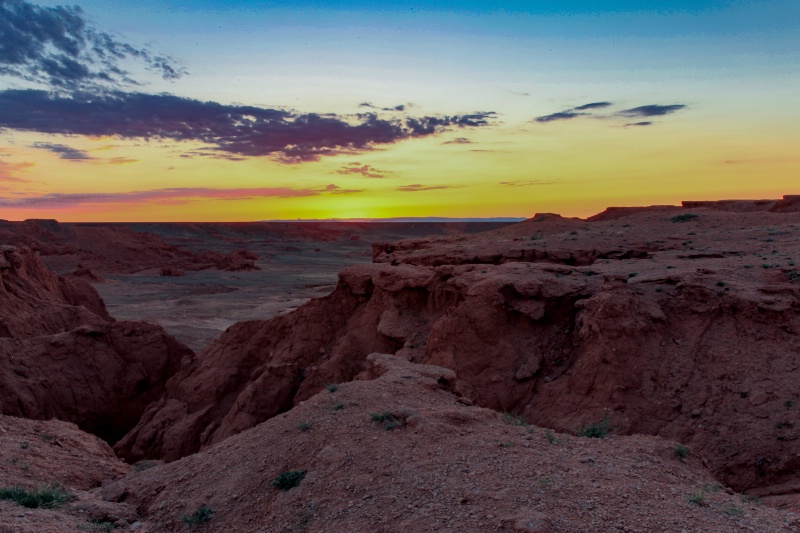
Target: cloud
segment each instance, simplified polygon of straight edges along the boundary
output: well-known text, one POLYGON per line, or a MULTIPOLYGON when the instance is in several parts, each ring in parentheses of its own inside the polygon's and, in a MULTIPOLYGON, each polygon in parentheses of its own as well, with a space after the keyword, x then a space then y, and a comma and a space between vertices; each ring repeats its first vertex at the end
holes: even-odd
POLYGON ((31 180, 20 178, 15 175, 18 171, 23 171, 28 168, 35 166, 34 163, 27 162, 15 163, 8 163, 0 160, 0 181, 20 183, 31 183, 31 180))
POLYGON ((174 80, 185 74, 186 70, 171 58, 156 54, 147 48, 133 46, 97 29, 88 21, 80 7, 74 6, 41 7, 22 0, 2 0, 0 4, 0 74, 32 82, 45 84, 57 90, 95 89, 137 84, 122 66, 124 62, 131 61, 143 64, 147 69, 158 73, 166 80, 174 80))
POLYGON ((183 203, 192 199, 244 199, 270 197, 286 198, 314 196, 320 194, 321 190, 279 187, 275 188, 241 188, 227 189, 205 188, 171 188, 113 193, 52 193, 15 199, 0 197, 0 207, 14 208, 33 207, 39 208, 72 207, 85 204, 164 202, 170 203, 174 202, 183 203))
POLYGON ((113 157, 108 160, 108 163, 118 165, 129 164, 139 162, 139 160, 131 158, 123 157, 113 157))
POLYGON ((586 116, 590 114, 586 113, 576 112, 571 110, 560 112, 538 117, 535 119, 537 122, 544 123, 562 120, 567 120, 582 116, 586 116))
POLYGON ((8 89, 0 92, 0 127, 45 133, 186 141, 198 141, 214 146, 216 151, 237 156, 270 156, 279 162, 294 163, 317 160, 324 156, 346 153, 352 154, 373 149, 376 145, 389 144, 407 139, 432 135, 453 127, 467 128, 488 126, 497 115, 492 111, 450 116, 430 116, 384 119, 372 112, 352 117, 309 113, 301 114, 290 111, 201 101, 168 94, 149 94, 114 91, 101 94, 77 92, 68 97, 37 90, 8 89))
POLYGON ((330 184, 323 189, 319 190, 319 192, 325 192, 333 194, 348 194, 364 192, 366 189, 344 189, 334 184, 330 184))
POLYGON ((393 107, 379 107, 374 105, 370 102, 361 102, 358 107, 363 107, 368 108, 385 111, 396 111, 400 112, 405 111, 407 106, 405 104, 397 105, 393 107))
POLYGON ((450 186, 425 186, 421 184, 412 184, 410 185, 401 186, 396 188, 397 191, 408 192, 416 192, 434 190, 453 188, 450 186))
POLYGON ((687 106, 683 104, 661 105, 651 104, 621 111, 617 114, 624 116, 633 117, 640 117, 663 116, 685 108, 687 106))
POLYGON ((574 110, 585 110, 603 108, 607 107, 612 105, 612 102, 598 102, 590 103, 575 107, 574 110))
POLYGON ((343 175, 358 174, 370 178, 385 178, 388 171, 383 171, 369 165, 356 162, 346 165, 337 170, 336 173, 343 175))
MULTIPOLYGON (((184 204, 197 199, 224 200, 244 200, 258 198, 288 198, 317 196, 321 194, 347 194, 361 192, 365 189, 344 189, 334 184, 330 184, 322 188, 300 188, 284 187, 262 188, 170 188, 112 193, 52 193, 16 198, 4 197, 0 196, 0 207, 9 208, 66 208, 89 204, 125 204, 154 203, 162 205, 184 204)), ((2 179, 3 165, 0 161, 0 180, 2 179)), ((26 181, 12 178, 10 181, 26 181)))
POLYGON ((557 180, 515 180, 511 181, 502 181, 498 183, 504 186, 511 187, 534 186, 557 184, 557 180))
MULTIPOLYGON (((598 102, 589 103, 560 112, 538 117, 535 120, 542 123, 564 120, 569 120, 574 118, 587 116, 601 118, 608 118, 616 116, 633 117, 642 117, 663 116, 688 107, 683 104, 662 105, 654 104, 646 105, 620 111, 610 114, 597 114, 584 111, 598 109, 602 109, 613 105, 611 102, 602 101, 598 102)), ((633 126, 649 126, 654 123, 647 121, 624 124, 624 127, 633 126)))
POLYGON ((79 161, 95 159, 85 151, 73 148, 66 145, 53 143, 36 142, 32 147, 37 148, 44 149, 60 155, 60 159, 79 161))
POLYGON ((442 144, 474 144, 470 139, 463 137, 458 137, 452 140, 451 140, 444 143, 442 144))

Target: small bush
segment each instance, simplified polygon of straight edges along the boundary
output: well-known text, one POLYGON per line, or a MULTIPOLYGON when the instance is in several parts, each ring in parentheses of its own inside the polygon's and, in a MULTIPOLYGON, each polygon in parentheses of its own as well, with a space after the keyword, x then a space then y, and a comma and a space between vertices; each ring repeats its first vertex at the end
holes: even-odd
POLYGON ((744 510, 739 507, 733 503, 729 503, 724 506, 724 511, 728 516, 735 517, 742 517, 744 514, 744 510))
POLYGON ((74 496, 67 491, 61 484, 51 484, 46 486, 31 490, 26 489, 16 486, 0 488, 0 499, 9 500, 13 501, 27 508, 44 508, 49 509, 56 508, 74 499, 74 496))
POLYGON ((333 406, 333 410, 335 410, 335 411, 343 409, 345 406, 346 405, 342 402, 338 402, 333 406))
POLYGON ((117 525, 112 521, 108 519, 102 519, 98 520, 93 520, 84 526, 80 526, 80 529, 86 531, 101 531, 107 533, 117 529, 117 525))
POLYGON ((556 438, 554 433, 552 430, 548 430, 545 434, 545 438, 547 439, 550 444, 560 444, 560 441, 556 438))
POLYGON ((691 503, 693 503, 700 506, 705 505, 705 500, 706 494, 702 491, 693 494, 687 497, 687 500, 691 503))
POLYGON ((689 456, 690 452, 690 448, 682 444, 677 444, 675 448, 674 449, 675 455, 681 459, 684 459, 689 456))
POLYGON ((181 519, 190 529, 197 525, 201 525, 209 522, 212 518, 214 513, 213 509, 204 504, 196 510, 192 515, 184 515, 181 519))
POLYGON ((390 431, 403 426, 404 422, 401 418, 399 418, 394 415, 389 411, 382 411, 384 412, 372 413, 370 415, 370 419, 374 422, 381 423, 386 431, 390 431))
POLYGON ((20 446, 22 450, 23 449, 27 449, 29 447, 29 443, 26 441, 24 442, 22 442, 20 446))
POLYGON ((505 422, 513 426, 527 427, 528 423, 522 415, 514 415, 510 413, 504 413, 503 418, 505 422))
POLYGON ((686 222, 690 220, 697 219, 698 215, 691 213, 680 214, 672 217, 671 222, 675 223, 682 222, 686 222))
POLYGON ((329 384, 325 386, 329 393, 335 393, 338 389, 338 385, 336 384, 329 384))
POLYGON ((305 432, 310 430, 312 426, 312 422, 305 422, 298 424, 297 428, 302 432, 305 432))
POLYGON ((580 429, 579 435, 583 437, 594 438, 606 438, 612 433, 612 429, 609 417, 607 416, 600 421, 591 423, 580 429))
POLYGON ((286 491, 299 485, 306 475, 306 470, 288 470, 277 476, 272 482, 272 486, 278 489, 286 491))

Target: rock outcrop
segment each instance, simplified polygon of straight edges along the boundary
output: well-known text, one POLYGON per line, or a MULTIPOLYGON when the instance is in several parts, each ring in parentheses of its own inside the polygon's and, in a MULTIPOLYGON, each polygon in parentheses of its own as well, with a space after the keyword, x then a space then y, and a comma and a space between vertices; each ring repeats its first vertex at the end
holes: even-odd
POLYGON ((457 376, 447 368, 409 363, 402 357, 373 353, 363 361, 364 373, 355 381, 328 388, 298 404, 293 409, 189 457, 108 483, 99 492, 112 504, 119 502, 135 506, 155 532, 185 531, 187 518, 198 517, 208 521, 197 529, 240 532, 341 531, 400 532, 410 531, 509 532, 618 531, 795 531, 798 515, 756 504, 714 481, 699 455, 659 437, 636 435, 599 439, 576 437, 526 425, 522 419, 475 406, 449 392, 457 376))
POLYGON ((189 361, 194 354, 158 326, 140 322, 118 322, 109 316, 101 299, 89 284, 79 279, 68 279, 48 271, 33 251, 6 245, 0 249, 0 413, 35 419, 55 418, 76 423, 83 429, 113 443, 135 425, 146 406, 161 395, 166 381, 179 369, 183 360, 189 361))
POLYGON ((764 496, 798 491, 800 399, 794 385, 800 376, 800 276, 793 260, 800 257, 799 214, 736 213, 700 208, 690 211, 644 211, 605 221, 589 222, 546 215, 487 234, 424 242, 399 242, 377 254, 376 263, 345 269, 334 292, 285 316, 236 324, 169 382, 166 394, 147 409, 139 425, 118 444, 117 451, 130 458, 157 457, 173 460, 211 445, 287 410, 330 383, 348 381, 364 369, 366 356, 373 351, 394 353, 411 361, 450 368, 456 373, 455 391, 479 405, 524 415, 530 422, 564 431, 578 432, 584 425, 605 420, 620 433, 648 433, 680 441, 702 454, 719 480, 739 490, 758 488, 764 496))
POLYGON ((184 247, 168 243, 160 236, 153 233, 137 231, 123 224, 63 224, 53 220, 32 219, 21 222, 0 221, 0 242, 29 248, 40 253, 48 267, 63 272, 71 272, 77 268, 80 272, 90 271, 101 274, 133 273, 151 269, 250 271, 260 269, 254 264, 258 256, 246 250, 223 253, 208 250, 192 251, 184 247))

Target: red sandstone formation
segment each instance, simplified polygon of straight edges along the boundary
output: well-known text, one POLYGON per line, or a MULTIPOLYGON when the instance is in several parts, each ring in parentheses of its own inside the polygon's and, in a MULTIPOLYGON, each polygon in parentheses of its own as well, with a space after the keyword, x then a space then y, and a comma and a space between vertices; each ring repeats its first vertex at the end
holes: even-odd
POLYGON ((0 499, 0 531, 19 533, 47 533, 107 531, 111 528, 125 530, 130 525, 140 532, 149 532, 138 520, 138 514, 132 504, 106 502, 99 497, 98 486, 131 473, 135 469, 115 457, 108 444, 94 436, 82 432, 73 424, 56 420, 38 421, 0 415, 0 490, 16 487, 29 491, 57 486, 73 499, 61 508, 26 508, 11 500, 0 499))
POLYGON ((605 419, 620 433, 652 433, 685 443, 703 456, 719 480, 739 490, 755 488, 762 495, 786 495, 798 490, 800 396, 795 387, 800 366, 800 274, 794 260, 800 261, 800 213, 734 212, 702 208, 652 210, 591 222, 546 215, 496 231, 473 236, 404 241, 376 249, 375 264, 345 269, 333 294, 309 302, 295 312, 268 320, 238 323, 168 382, 166 395, 149 407, 138 425, 115 448, 126 457, 161 457, 172 460, 209 446, 287 410, 320 390, 327 383, 348 381, 363 370, 367 353, 392 352, 412 361, 439 365, 456 371, 455 391, 479 405, 525 415, 532 423, 574 433, 587 424, 605 419))
POLYGON ((796 531, 797 515, 755 504, 714 481, 699 455, 688 451, 683 459, 676 452, 676 443, 653 436, 614 437, 607 439, 576 437, 526 425, 519 419, 474 406, 447 391, 457 378, 451 369, 411 364, 399 357, 373 354, 365 362, 361 379, 319 392, 289 411, 184 459, 116 480, 99 490, 107 500, 135 505, 155 532, 186 531, 185 520, 204 508, 213 512, 205 525, 197 525, 197 531, 275 532, 365 531, 383 533, 416 531, 501 532, 647 531, 796 531), (272 485, 286 471, 303 471, 299 485, 282 491, 272 485))
POLYGON ((0 242, 30 248, 40 253, 48 267, 65 272, 74 270, 76 263, 82 268, 105 274, 112 273, 132 273, 155 268, 173 268, 185 270, 199 270, 212 269, 234 271, 259 269, 254 262, 259 257, 246 250, 224 254, 214 251, 202 251, 195 253, 183 247, 168 244, 162 237, 152 233, 136 231, 122 224, 62 224, 54 220, 27 220, 23 222, 11 222, 0 220, 0 242))
POLYGON ((0 410, 3 414, 38 419, 56 418, 77 423, 83 429, 113 442, 126 433, 138 420, 145 407, 161 395, 166 380, 176 372, 183 359, 190 360, 192 352, 163 331, 162 327, 140 322, 115 322, 108 314, 102 301, 92 287, 80 279, 66 279, 47 270, 32 251, 5 245, 0 250, 0 410))

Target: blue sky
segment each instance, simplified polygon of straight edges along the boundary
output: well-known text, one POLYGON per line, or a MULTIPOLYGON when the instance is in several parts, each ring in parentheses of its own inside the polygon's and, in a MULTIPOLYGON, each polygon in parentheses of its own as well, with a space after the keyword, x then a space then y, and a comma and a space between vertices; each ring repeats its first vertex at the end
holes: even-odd
MULTIPOLYGON (((524 216, 535 209, 587 215, 612 204, 671 203, 690 198, 774 196, 792 192, 799 180, 800 107, 796 95, 800 80, 800 4, 797 0, 468 2, 257 2, 77 0, 87 24, 151 55, 145 62, 133 55, 118 63, 137 84, 113 86, 118 98, 72 99, 62 84, 59 98, 47 100, 48 81, 0 76, 0 102, 9 106, 0 136, 0 206, 75 205, 65 216, 140 217, 134 203, 128 211, 108 211, 109 198, 170 198, 170 207, 147 206, 151 218, 187 218, 201 204, 209 216, 262 218, 402 216, 476 216, 524 216), (276 111, 281 132, 290 132, 299 116, 306 122, 299 137, 258 130, 258 138, 252 137, 242 105, 276 111), (53 118, 36 125, 16 111, 30 105, 49 109, 53 118), (292 189, 291 199, 246 200, 249 189, 282 196, 292 189), (163 80, 156 57, 187 73, 163 80), (236 193, 219 192, 225 203, 210 200, 221 175, 236 193), (230 115, 214 114, 211 131, 203 120, 214 108, 230 115), (637 109, 669 110, 653 117, 630 111, 637 109), (203 200, 172 199, 191 190, 203 200), (137 114, 133 125, 120 114, 124 108, 137 114), (104 206, 86 207, 95 192, 104 206), (70 113, 78 105, 85 110, 79 122, 70 113), (596 102, 610 102, 606 108, 579 109, 596 102), (328 138, 326 127, 347 135, 328 138), (93 109, 106 109, 94 125, 93 109), (480 125, 463 117, 482 116, 480 125), (173 130, 162 130, 166 115, 173 130), (91 154, 108 149, 108 158, 91 154)), ((42 1, 33 4, 52 7, 62 2, 42 1)))

